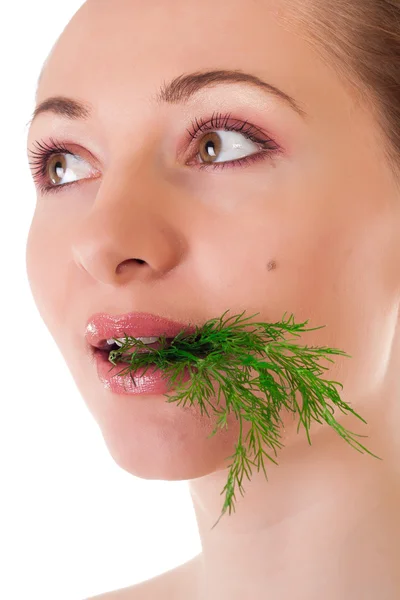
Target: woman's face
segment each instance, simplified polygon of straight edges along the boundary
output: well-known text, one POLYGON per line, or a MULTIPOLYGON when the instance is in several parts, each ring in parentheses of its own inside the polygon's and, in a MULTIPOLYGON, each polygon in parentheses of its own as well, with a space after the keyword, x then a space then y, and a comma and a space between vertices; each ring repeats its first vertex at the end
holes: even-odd
MULTIPOLYGON (((250 2, 243 0, 222 3, 181 0, 145 3, 120 0, 89 0, 70 22, 49 57, 39 85, 37 103, 58 95, 89 103, 92 113, 84 118, 42 112, 32 123, 28 140, 29 152, 38 151, 35 142, 49 144, 52 139, 83 160, 66 155, 69 171, 59 172, 54 184, 54 169, 47 169, 37 182, 37 203, 27 243, 27 271, 34 299, 116 461, 125 469, 144 478, 181 479, 198 477, 227 466, 225 458, 232 454, 238 433, 237 421, 231 418, 227 431, 207 439, 216 423, 201 414, 197 406, 181 408, 159 396, 121 396, 104 389, 88 353, 84 336, 86 323, 93 313, 152 312, 178 321, 200 324, 229 310, 232 315, 245 311, 267 322, 278 322, 287 311, 298 323, 309 319, 308 327, 326 326, 297 338, 297 343, 341 348, 353 358, 337 358, 325 377, 343 382, 342 397, 361 412, 367 398, 370 407, 377 403, 388 375, 388 360, 397 324, 400 289, 400 198, 384 159, 377 128, 370 116, 299 34, 298 28, 281 25, 285 1, 250 2), (177 76, 215 70, 235 70, 254 75, 293 98, 293 103, 259 85, 220 79, 213 86, 198 78, 160 95, 177 76), (44 194, 39 185, 54 185, 44 194)), ((295 433, 298 423, 287 417, 287 437, 295 433)))

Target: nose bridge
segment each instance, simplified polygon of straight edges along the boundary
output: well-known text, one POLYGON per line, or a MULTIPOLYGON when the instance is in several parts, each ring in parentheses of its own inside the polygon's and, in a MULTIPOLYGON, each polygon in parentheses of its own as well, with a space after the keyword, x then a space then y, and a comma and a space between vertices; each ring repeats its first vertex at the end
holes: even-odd
POLYGON ((90 210, 79 224, 72 241, 72 251, 74 259, 78 265, 97 279, 105 283, 115 283, 131 276, 143 278, 155 278, 175 268, 184 251, 182 231, 180 231, 175 200, 176 191, 172 190, 170 183, 156 167, 151 150, 147 147, 136 152, 125 153, 125 158, 113 161, 104 176, 90 210))
POLYGON ((139 210, 140 206, 145 204, 147 210, 152 211, 157 200, 157 189, 164 189, 163 178, 160 168, 155 168, 157 160, 156 155, 157 150, 153 148, 148 144, 133 148, 130 144, 124 144, 127 148, 121 146, 116 150, 110 163, 103 174, 102 182, 93 204, 93 211, 109 211, 123 215, 125 210, 131 213, 133 209, 139 210))

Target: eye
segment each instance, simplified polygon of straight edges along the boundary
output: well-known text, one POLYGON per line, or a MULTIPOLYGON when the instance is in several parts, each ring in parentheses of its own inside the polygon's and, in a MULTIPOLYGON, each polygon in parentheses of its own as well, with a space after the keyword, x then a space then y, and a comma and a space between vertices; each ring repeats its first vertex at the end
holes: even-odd
POLYGON ((229 118, 231 114, 223 115, 216 113, 206 121, 196 121, 192 123, 192 130, 188 132, 195 142, 195 153, 191 152, 191 158, 202 168, 218 168, 239 166, 277 155, 281 150, 279 146, 262 131, 249 123, 229 118))
POLYGON ((29 155, 33 160, 28 162, 32 169, 33 178, 41 193, 44 194, 51 192, 56 192, 70 185, 74 185, 79 179, 93 178, 97 172, 88 162, 81 157, 74 154, 62 144, 50 139, 50 143, 44 142, 35 142, 35 146, 38 150, 30 150, 29 155))
POLYGON ((65 184, 79 180, 80 176, 83 178, 89 174, 90 174, 90 169, 85 166, 85 161, 81 157, 70 154, 53 154, 49 159, 47 165, 47 176, 54 186, 65 185, 65 184))
POLYGON ((231 161, 256 153, 260 150, 260 146, 239 132, 231 131, 221 131, 209 132, 203 137, 199 143, 199 156, 202 163, 211 163, 231 161))

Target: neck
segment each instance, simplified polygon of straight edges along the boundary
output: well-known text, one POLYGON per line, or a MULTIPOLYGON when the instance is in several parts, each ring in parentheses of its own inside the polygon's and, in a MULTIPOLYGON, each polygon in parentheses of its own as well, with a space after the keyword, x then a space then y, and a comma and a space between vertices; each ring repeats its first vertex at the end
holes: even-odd
POLYGON ((373 403, 368 415, 358 410, 368 425, 348 415, 339 421, 349 430, 367 436, 361 443, 383 460, 358 452, 329 427, 317 425, 311 427, 311 446, 307 443, 304 430, 295 428, 293 438, 281 437, 285 445, 276 458, 278 467, 266 459, 267 482, 264 474, 253 469, 251 480, 243 479, 245 494, 236 493, 235 512, 225 514, 215 528, 210 529, 219 517, 224 497, 221 493, 226 481, 228 469, 190 481, 190 487, 203 550, 199 557, 198 600, 242 599, 250 597, 254 600, 283 598, 301 600, 348 600, 356 598, 394 600, 400 597, 400 510, 400 445, 395 424, 400 423, 399 396, 393 394, 373 403))

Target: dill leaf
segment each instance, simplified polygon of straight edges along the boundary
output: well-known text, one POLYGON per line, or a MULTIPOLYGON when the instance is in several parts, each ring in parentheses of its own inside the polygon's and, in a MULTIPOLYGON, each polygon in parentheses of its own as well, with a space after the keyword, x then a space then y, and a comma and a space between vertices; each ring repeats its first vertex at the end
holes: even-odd
POLYGON ((125 335, 125 341, 118 349, 110 351, 109 360, 115 367, 120 363, 128 363, 128 367, 116 375, 130 374, 134 382, 133 373, 139 366, 162 370, 164 376, 175 389, 172 397, 165 393, 168 402, 175 402, 179 405, 198 405, 201 413, 208 416, 211 409, 216 417, 216 425, 209 437, 215 435, 219 429, 227 428, 227 417, 232 411, 239 422, 239 436, 229 466, 227 481, 221 493, 225 495, 221 513, 213 528, 217 525, 224 514, 235 510, 237 488, 243 497, 245 492, 243 481, 245 477, 250 481, 253 466, 267 477, 264 459, 277 463, 264 446, 270 447, 276 458, 278 449, 284 447, 280 440, 281 413, 282 407, 299 416, 297 432, 303 424, 310 446, 311 442, 309 431, 312 419, 319 423, 326 422, 348 443, 359 452, 365 451, 373 457, 381 459, 356 440, 355 437, 368 437, 347 431, 334 417, 334 406, 344 413, 350 412, 365 423, 367 422, 340 398, 335 386, 344 387, 338 382, 325 380, 321 376, 327 368, 317 363, 322 358, 334 363, 330 355, 350 356, 340 349, 297 345, 285 339, 286 333, 299 337, 302 332, 318 330, 325 326, 304 329, 309 320, 295 324, 293 313, 285 321, 286 311, 280 321, 274 323, 256 322, 245 323, 258 314, 243 318, 244 312, 224 320, 227 310, 221 317, 209 320, 189 335, 181 332, 168 344, 165 336, 160 336, 161 348, 151 348, 145 353, 124 354, 129 350, 146 346, 141 340, 125 335), (189 387, 181 388, 180 379, 186 368, 190 373, 189 387), (247 436, 243 439, 244 420, 251 424, 247 436), (252 390, 264 393, 266 400, 255 395, 252 390), (302 406, 296 400, 296 390, 302 397, 302 406), (216 391, 213 384, 218 384, 218 397, 215 403, 216 391), (258 376, 251 378, 251 371, 255 371, 258 376), (225 405, 220 401, 224 397, 225 405))

